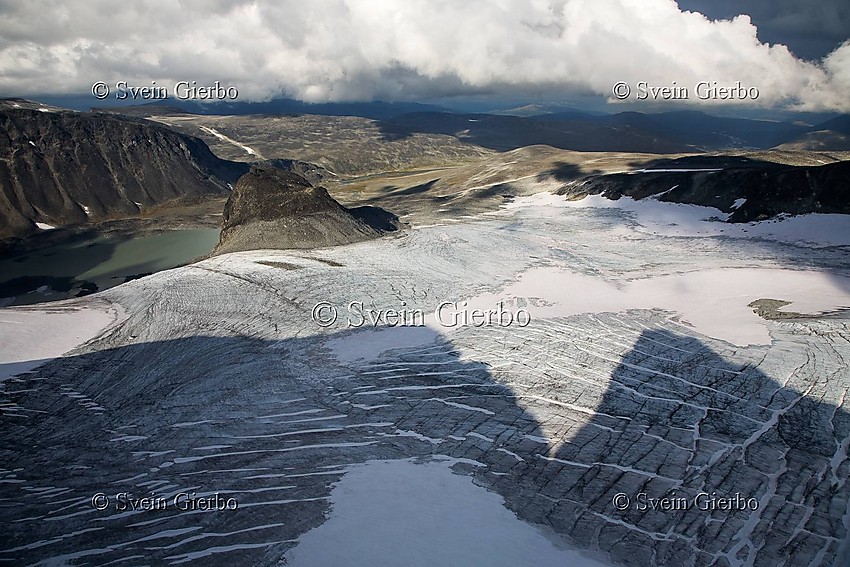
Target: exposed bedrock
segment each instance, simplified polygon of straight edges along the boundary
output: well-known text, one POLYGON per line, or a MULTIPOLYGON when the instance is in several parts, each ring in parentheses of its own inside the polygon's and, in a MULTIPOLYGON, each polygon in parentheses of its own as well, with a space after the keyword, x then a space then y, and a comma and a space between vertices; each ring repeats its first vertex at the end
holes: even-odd
POLYGON ((217 158, 202 141, 148 121, 106 114, 20 109, 0 109, 0 239, 24 237, 38 232, 37 222, 57 227, 138 215, 145 210, 177 200, 196 200, 227 194, 228 186, 247 170, 247 165, 217 158))
POLYGON ((303 177, 293 172, 261 165, 257 165, 239 179, 225 207, 221 237, 214 254, 260 249, 298 249, 327 247, 375 238, 386 232, 397 230, 399 224, 396 216, 377 207, 362 207, 347 209, 334 200, 324 188, 314 186, 303 177))
POLYGON ((662 201, 710 206, 729 214, 729 222, 747 222, 771 218, 781 214, 832 213, 850 213, 850 161, 816 166, 793 166, 740 158, 731 162, 732 157, 706 157, 663 160, 635 172, 591 176, 563 187, 559 192, 577 199, 589 194, 601 194, 607 198, 616 199, 626 196, 638 199, 655 196, 662 201))

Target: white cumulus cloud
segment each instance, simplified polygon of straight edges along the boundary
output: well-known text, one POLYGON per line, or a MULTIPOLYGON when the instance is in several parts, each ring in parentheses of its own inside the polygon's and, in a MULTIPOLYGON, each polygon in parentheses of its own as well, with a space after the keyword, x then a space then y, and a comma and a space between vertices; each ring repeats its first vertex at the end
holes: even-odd
POLYGON ((761 44, 749 17, 742 15, 730 20, 712 21, 698 13, 681 11, 674 0, 324 0, 304 1, 186 0, 145 0, 131 4, 97 0, 72 4, 66 1, 36 0, 0 2, 0 95, 87 93, 94 81, 168 85, 184 80, 237 85, 242 100, 266 100, 283 95, 311 102, 373 99, 398 100, 476 93, 542 93, 560 97, 578 93, 610 97, 615 82, 692 86, 703 80, 725 85, 738 81, 759 90, 759 98, 746 104, 771 107, 850 111, 850 41, 818 62, 798 60, 785 46, 761 44))

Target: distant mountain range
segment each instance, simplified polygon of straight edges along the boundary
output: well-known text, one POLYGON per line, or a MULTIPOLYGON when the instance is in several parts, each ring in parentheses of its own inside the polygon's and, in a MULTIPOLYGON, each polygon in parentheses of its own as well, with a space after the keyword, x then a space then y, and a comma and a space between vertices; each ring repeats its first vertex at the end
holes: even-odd
POLYGON ((699 111, 687 110, 650 114, 631 111, 612 114, 592 113, 562 105, 533 104, 485 113, 458 113, 438 106, 416 103, 371 102, 310 104, 287 99, 258 103, 202 103, 172 100, 144 105, 102 109, 106 111, 139 116, 185 113, 207 115, 241 115, 245 114, 354 116, 378 120, 385 135, 397 139, 416 133, 452 135, 466 142, 501 151, 537 144, 582 151, 609 151, 671 153, 733 149, 765 149, 781 146, 785 149, 824 151, 842 151, 850 149, 850 116, 844 115, 813 125, 796 122, 719 117, 699 111))
POLYGON ((390 136, 403 136, 418 132, 450 134, 472 143, 501 151, 537 144, 544 144, 559 148, 583 151, 610 151, 656 153, 676 153, 738 149, 767 149, 779 146, 788 149, 823 151, 848 151, 847 139, 850 134, 850 116, 844 115, 814 126, 787 122, 718 117, 696 111, 681 111, 652 114, 629 112, 606 115, 595 115, 570 110, 528 117, 509 115, 480 114, 418 113, 399 116, 383 121, 381 126, 390 136))
POLYGON ((369 102, 331 103, 312 104, 290 99, 278 99, 266 102, 227 102, 205 103, 188 100, 169 99, 169 100, 134 106, 104 108, 99 110, 135 115, 149 115, 151 111, 165 109, 171 112, 181 112, 208 115, 239 115, 262 114, 278 115, 297 114, 310 114, 332 116, 356 116, 378 120, 386 119, 406 114, 420 112, 442 112, 448 110, 439 106, 418 103, 374 101, 369 102))
POLYGON ((584 119, 558 120, 487 114, 463 114, 424 112, 399 116, 380 122, 381 129, 388 138, 402 138, 417 133, 444 134, 454 136, 464 141, 498 151, 506 151, 532 145, 548 145, 556 148, 583 151, 606 151, 662 153, 678 153, 698 151, 695 146, 660 136, 652 132, 616 124, 607 124, 597 121, 595 116, 584 119))
MULTIPOLYGON (((713 116, 697 111, 676 111, 654 114, 645 114, 638 112, 627 112, 596 117, 588 116, 583 120, 603 125, 615 126, 645 132, 661 138, 707 150, 734 148, 769 148, 805 133, 809 127, 789 123, 713 116)), ((572 113, 544 115, 539 119, 552 121, 577 120, 572 113)))

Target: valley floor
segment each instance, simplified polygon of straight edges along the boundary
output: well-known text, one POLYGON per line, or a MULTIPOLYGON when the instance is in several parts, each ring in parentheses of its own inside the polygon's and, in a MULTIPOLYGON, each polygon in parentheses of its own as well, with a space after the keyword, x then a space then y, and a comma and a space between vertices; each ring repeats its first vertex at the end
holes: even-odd
POLYGON ((532 564, 561 562, 578 565, 831 565, 848 556, 850 477, 850 369, 850 248, 835 235, 850 234, 846 225, 812 238, 797 230, 736 228, 730 235, 704 219, 718 211, 673 205, 644 212, 623 199, 612 207, 589 198, 574 204, 546 195, 515 200, 499 210, 413 228, 395 236, 328 250, 237 252, 146 277, 60 306, 114 309, 122 314, 103 333, 59 358, 2 382, 0 521, 5 525, 0 561, 11 564, 140 564, 257 565, 391 564, 415 547, 423 564, 464 563, 479 550, 506 550, 492 556, 532 564), (511 325, 446 325, 474 308, 511 313, 511 325), (749 304, 761 299, 786 301, 785 317, 760 317, 749 304), (180 509, 206 497, 225 505, 219 510, 180 509), (369 328, 377 317, 416 325, 369 328), (659 499, 690 504, 665 508, 659 499))

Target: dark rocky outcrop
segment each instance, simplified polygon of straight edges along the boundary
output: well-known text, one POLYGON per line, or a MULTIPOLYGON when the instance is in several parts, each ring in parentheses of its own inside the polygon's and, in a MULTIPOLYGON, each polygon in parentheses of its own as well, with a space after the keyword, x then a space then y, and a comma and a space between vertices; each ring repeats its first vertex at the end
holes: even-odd
POLYGON ((260 249, 305 249, 345 244, 377 237, 385 232, 396 230, 399 226, 397 216, 376 207, 345 208, 333 199, 324 188, 314 186, 303 177, 292 172, 255 164, 250 171, 239 179, 225 207, 220 242, 213 254, 260 249))
POLYGON ((558 192, 573 198, 580 198, 586 195, 599 194, 611 199, 627 196, 638 199, 656 195, 660 201, 711 206, 729 214, 729 222, 748 222, 768 219, 782 214, 831 213, 850 214, 850 160, 819 166, 796 166, 742 159, 732 163, 726 158, 702 157, 699 162, 684 160, 666 160, 654 166, 635 172, 591 176, 566 186, 558 192))
POLYGON ((34 108, 33 103, 4 101, 0 108, 0 239, 26 236, 38 231, 35 222, 61 226, 135 215, 146 209, 176 200, 226 194, 229 185, 247 170, 247 165, 218 159, 201 140, 181 134, 148 121, 102 113, 81 113, 49 108, 34 108))

